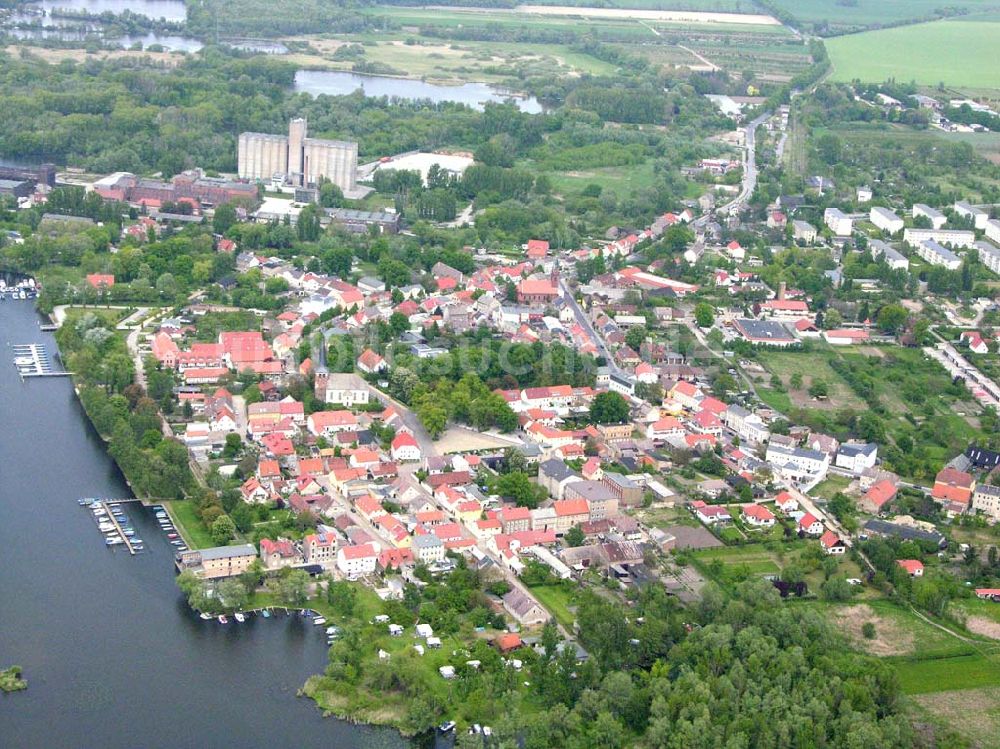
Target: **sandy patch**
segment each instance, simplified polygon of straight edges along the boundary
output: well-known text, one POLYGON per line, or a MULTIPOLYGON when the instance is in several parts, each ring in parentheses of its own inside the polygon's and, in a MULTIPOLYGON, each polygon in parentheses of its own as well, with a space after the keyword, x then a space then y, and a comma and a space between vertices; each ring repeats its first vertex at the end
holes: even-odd
POLYGON ((441 454, 511 447, 517 444, 516 440, 499 438, 476 431, 462 427, 450 427, 435 444, 441 454))
POLYGON ((90 53, 83 49, 60 49, 20 45, 10 45, 5 48, 8 54, 17 55, 22 51, 37 57, 49 63, 58 63, 68 59, 78 63, 88 60, 122 59, 131 58, 140 59, 145 58, 152 61, 169 65, 177 65, 184 57, 183 53, 177 52, 161 52, 122 50, 101 50, 90 53))
POLYGON ((890 619, 879 616, 871 607, 865 604, 837 608, 833 615, 836 625, 846 634, 870 654, 878 656, 888 656, 912 653, 914 649, 914 638, 912 633, 902 628, 890 619), (875 623, 876 637, 870 640, 865 638, 862 633, 862 627, 867 622, 875 623))
POLYGON ((994 639, 1000 640, 1000 623, 988 618, 980 616, 969 616, 966 621, 966 626, 968 630, 974 633, 994 639))

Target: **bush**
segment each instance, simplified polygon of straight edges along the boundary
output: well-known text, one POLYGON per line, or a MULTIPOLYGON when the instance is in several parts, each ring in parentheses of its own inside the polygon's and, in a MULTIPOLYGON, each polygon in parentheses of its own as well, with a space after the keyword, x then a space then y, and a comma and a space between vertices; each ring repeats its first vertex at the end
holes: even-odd
POLYGON ((870 621, 863 623, 861 631, 863 636, 866 640, 873 640, 876 636, 876 629, 874 623, 870 621))

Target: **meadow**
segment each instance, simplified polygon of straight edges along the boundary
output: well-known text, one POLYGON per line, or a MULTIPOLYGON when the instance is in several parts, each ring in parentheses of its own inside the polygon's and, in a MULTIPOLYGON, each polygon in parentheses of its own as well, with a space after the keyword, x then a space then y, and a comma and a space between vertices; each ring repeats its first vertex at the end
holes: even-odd
POLYGON ((950 3, 943 3, 938 0, 858 0, 852 5, 836 0, 775 0, 775 5, 802 22, 815 23, 825 21, 834 27, 845 27, 874 26, 939 17, 941 7, 950 6, 972 12, 982 9, 996 8, 995 0, 960 0, 950 3))
POLYGON ((881 82, 891 78, 901 82, 911 82, 931 86, 941 83, 959 88, 1000 89, 1000 24, 987 22, 979 23, 949 20, 854 34, 826 40, 826 47, 833 65, 832 79, 839 81, 861 80, 868 82, 881 82))

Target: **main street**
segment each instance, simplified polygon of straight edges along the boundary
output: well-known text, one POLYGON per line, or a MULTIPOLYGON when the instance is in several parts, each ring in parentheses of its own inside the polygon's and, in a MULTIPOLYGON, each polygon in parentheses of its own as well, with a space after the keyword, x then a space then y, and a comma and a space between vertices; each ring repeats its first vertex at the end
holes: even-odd
POLYGON ((618 366, 603 337, 596 331, 587 315, 577 302, 564 279, 560 278, 559 282, 564 298, 574 314, 576 321, 589 335, 606 361, 606 365, 614 375, 627 378, 627 373, 618 366))

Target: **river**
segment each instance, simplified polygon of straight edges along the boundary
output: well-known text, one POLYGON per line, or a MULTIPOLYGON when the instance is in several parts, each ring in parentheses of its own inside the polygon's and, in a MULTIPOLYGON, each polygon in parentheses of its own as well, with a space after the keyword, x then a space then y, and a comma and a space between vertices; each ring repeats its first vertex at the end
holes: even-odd
POLYGON ((246 624, 206 622, 193 615, 175 586, 171 549, 148 509, 126 504, 126 511, 149 550, 132 558, 125 550, 108 550, 88 511, 75 502, 81 496, 130 497, 126 484, 82 410, 68 378, 40 378, 21 382, 13 366, 10 343, 43 343, 51 356, 56 350, 52 334, 40 332, 32 301, 0 301, 0 549, 4 550, 0 578, 0 666, 22 665, 29 690, 0 698, 0 745, 6 748, 106 747, 333 746, 343 749, 402 749, 407 746, 397 733, 323 718, 313 702, 295 695, 307 677, 324 669, 326 649, 324 632, 299 617, 251 618, 246 624))
POLYGON ((368 97, 395 97, 412 100, 428 99, 434 102, 458 102, 482 111, 485 102, 504 102, 509 100, 516 104, 521 111, 531 114, 543 112, 542 104, 533 97, 511 97, 486 83, 472 82, 461 84, 435 84, 420 80, 372 75, 365 75, 340 71, 301 70, 296 73, 294 85, 296 91, 313 95, 348 95, 361 88, 368 97))

